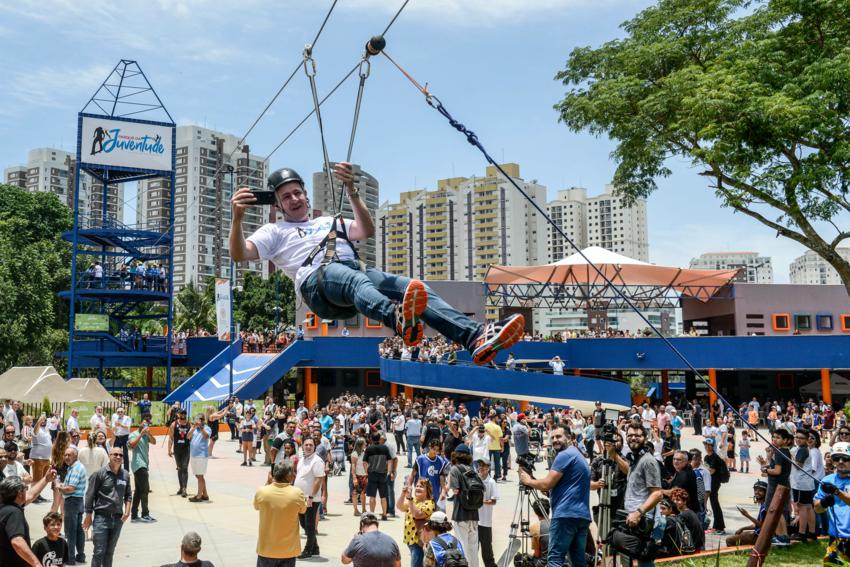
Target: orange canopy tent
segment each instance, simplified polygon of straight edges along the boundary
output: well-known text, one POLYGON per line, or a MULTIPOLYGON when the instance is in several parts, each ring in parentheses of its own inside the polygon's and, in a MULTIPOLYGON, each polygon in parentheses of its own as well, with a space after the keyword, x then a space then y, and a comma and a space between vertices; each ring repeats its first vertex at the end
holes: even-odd
POLYGON ((485 278, 486 292, 492 304, 504 307, 618 308, 627 306, 620 292, 639 308, 676 306, 681 295, 705 301, 720 295, 728 297, 731 282, 740 270, 700 270, 660 266, 636 260, 599 247, 589 247, 582 251, 586 259, 578 252, 552 264, 537 266, 491 266, 485 278))

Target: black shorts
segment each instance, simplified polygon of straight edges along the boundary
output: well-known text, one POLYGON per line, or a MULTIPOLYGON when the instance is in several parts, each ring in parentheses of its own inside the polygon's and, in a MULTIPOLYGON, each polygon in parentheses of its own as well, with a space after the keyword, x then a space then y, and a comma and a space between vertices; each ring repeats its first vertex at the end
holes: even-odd
POLYGON ((366 495, 369 497, 375 497, 379 493, 381 498, 388 498, 388 487, 386 477, 382 480, 378 480, 371 476, 369 477, 366 488, 366 495))
POLYGON ((218 422, 214 422, 216 423, 211 423, 209 424, 211 428, 211 434, 209 438, 209 439, 213 441, 217 441, 219 437, 219 426, 218 422))
POLYGON ((802 490, 792 489, 791 492, 793 502, 799 504, 808 505, 812 505, 814 497, 815 491, 813 490, 802 490))

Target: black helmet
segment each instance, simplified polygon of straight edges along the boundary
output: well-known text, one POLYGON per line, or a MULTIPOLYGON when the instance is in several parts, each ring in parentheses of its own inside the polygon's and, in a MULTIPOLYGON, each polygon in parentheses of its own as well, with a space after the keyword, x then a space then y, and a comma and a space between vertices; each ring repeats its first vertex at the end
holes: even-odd
POLYGON ((270 190, 274 191, 283 184, 294 181, 299 183, 304 189, 304 182, 301 176, 294 170, 290 168, 282 168, 272 172, 268 179, 268 186, 270 190))

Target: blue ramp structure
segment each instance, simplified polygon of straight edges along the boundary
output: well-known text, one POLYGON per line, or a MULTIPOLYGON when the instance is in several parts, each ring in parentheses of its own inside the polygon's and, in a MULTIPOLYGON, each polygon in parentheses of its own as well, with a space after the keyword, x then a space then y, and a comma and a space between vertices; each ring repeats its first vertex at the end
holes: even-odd
POLYGON ((616 379, 569 375, 556 375, 539 372, 511 371, 460 363, 452 365, 402 361, 391 359, 380 359, 381 379, 405 386, 473 396, 499 398, 579 408, 583 411, 592 410, 596 401, 601 401, 605 407, 626 410, 631 406, 631 388, 627 382, 616 379))

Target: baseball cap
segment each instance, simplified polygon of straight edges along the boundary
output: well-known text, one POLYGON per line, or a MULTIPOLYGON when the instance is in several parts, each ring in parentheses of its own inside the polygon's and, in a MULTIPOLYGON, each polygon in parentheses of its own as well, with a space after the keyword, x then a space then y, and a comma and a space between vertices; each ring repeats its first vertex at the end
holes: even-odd
POLYGON ((847 457, 850 457, 850 443, 846 442, 838 442, 834 444, 830 453, 831 456, 840 455, 847 457))
POLYGON ((766 482, 761 480, 757 480, 753 485, 753 489, 756 489, 767 490, 767 484, 766 482))
POLYGON ((378 517, 374 513, 370 512, 365 512, 360 515, 360 522, 373 523, 378 524, 378 517))
POLYGON ((519 413, 517 417, 517 420, 521 420, 526 419, 526 415, 523 413, 519 413))
POLYGON ((438 524, 442 524, 448 522, 448 517, 444 512, 440 511, 436 511, 431 514, 429 521, 431 523, 438 524))
POLYGON ((711 437, 707 438, 703 441, 704 446, 705 445, 715 446, 715 439, 711 437))
POLYGON ((459 453, 471 454, 471 451, 468 445, 462 443, 462 444, 458 445, 454 450, 454 452, 459 453))

